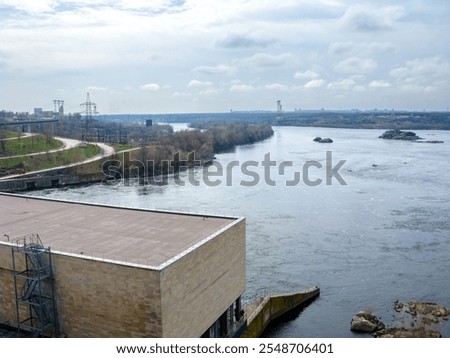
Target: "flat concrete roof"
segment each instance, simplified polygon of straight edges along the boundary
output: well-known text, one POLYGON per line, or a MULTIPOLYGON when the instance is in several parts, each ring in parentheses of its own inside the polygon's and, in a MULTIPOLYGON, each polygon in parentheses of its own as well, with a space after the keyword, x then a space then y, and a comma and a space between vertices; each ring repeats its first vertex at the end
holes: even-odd
POLYGON ((39 235, 45 247, 50 246, 51 250, 109 260, 115 260, 128 263, 158 267, 177 257, 217 232, 224 229, 240 219, 224 217, 196 215, 86 204, 27 197, 0 193, 0 241, 7 241, 6 233, 11 240, 33 233, 39 235))

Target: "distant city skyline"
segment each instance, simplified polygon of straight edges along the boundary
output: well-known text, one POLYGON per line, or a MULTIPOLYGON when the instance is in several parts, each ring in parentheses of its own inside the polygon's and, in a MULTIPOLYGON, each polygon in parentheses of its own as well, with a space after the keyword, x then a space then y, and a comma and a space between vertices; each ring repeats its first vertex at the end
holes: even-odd
POLYGON ((88 91, 100 114, 129 113, 192 113, 264 110, 277 111, 277 101, 281 100, 283 111, 305 109, 351 110, 388 109, 418 111, 448 111, 450 104, 450 49, 447 38, 450 28, 450 3, 446 0, 375 1, 323 0, 232 0, 228 1, 172 0, 135 1, 131 0, 68 1, 54 0, 0 0, 0 14, 2 21, 0 32, 0 109, 33 113, 34 108, 53 109, 53 99, 64 100, 65 113, 81 112, 88 91))

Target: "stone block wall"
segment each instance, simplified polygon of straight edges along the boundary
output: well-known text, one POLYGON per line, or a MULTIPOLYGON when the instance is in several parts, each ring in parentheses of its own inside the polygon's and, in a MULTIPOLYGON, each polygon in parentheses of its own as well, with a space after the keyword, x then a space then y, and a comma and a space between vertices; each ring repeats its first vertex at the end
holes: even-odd
POLYGON ((14 287, 14 281, 12 267, 13 269, 11 246, 7 245, 2 245, 0 241, 0 320, 8 321, 12 322, 16 322, 16 309, 14 287))
POLYGON ((159 282, 159 272, 151 270, 106 262, 54 254, 53 259, 55 270, 57 298, 62 331, 69 337, 161 337, 161 308, 159 282))
MULTIPOLYGON (((53 252, 52 255, 55 278, 56 298, 61 332, 68 337, 160 337, 162 333, 161 308, 159 275, 158 271, 83 258, 64 255, 53 252)), ((0 244, 0 319, 17 323, 11 246, 0 244)))

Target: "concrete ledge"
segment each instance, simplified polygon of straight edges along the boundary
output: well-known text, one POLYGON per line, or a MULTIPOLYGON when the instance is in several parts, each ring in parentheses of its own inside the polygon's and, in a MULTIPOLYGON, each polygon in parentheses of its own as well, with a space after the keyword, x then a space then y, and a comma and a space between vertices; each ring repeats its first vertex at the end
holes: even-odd
POLYGON ((29 175, 25 174, 21 177, 9 179, 2 179, 0 176, 0 191, 10 193, 32 190, 38 190, 64 186, 87 184, 95 182, 101 182, 104 178, 104 173, 82 175, 64 174, 61 169, 55 169, 54 173, 51 171, 47 171, 45 176, 29 175))
POLYGON ((255 307, 249 309, 246 313, 248 314, 247 321, 247 330, 240 336, 243 338, 255 338, 260 337, 269 324, 274 320, 294 310, 299 308, 319 296, 320 292, 320 287, 314 287, 309 289, 295 293, 275 295, 266 297, 255 307))

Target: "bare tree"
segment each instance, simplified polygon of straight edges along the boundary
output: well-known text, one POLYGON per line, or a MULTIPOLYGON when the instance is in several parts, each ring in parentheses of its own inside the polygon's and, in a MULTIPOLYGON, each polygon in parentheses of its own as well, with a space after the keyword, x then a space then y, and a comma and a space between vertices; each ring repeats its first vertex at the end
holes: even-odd
POLYGON ((6 134, 5 130, 1 129, 0 130, 0 145, 3 153, 4 152, 6 151, 6 143, 5 138, 6 140, 6 134))

